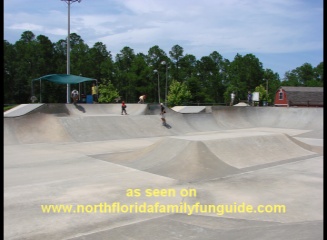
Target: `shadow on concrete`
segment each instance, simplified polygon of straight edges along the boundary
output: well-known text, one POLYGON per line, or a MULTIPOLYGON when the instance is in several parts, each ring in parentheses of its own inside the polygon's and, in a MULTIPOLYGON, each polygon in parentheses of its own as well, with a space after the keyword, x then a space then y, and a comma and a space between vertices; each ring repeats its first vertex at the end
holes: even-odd
POLYGON ((75 103, 74 102, 74 106, 80 111, 84 113, 86 112, 84 107, 75 103))
POLYGON ((169 129, 172 128, 171 125, 167 124, 169 123, 164 123, 166 124, 162 125, 169 129))

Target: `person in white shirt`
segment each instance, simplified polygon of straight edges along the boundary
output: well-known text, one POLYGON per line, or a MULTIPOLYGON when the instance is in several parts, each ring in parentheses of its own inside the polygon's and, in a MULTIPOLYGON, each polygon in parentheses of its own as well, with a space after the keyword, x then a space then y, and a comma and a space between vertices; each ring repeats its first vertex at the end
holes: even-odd
POLYGON ((71 92, 71 97, 73 101, 74 104, 76 104, 78 100, 79 96, 79 92, 75 89, 71 92))
POLYGON ((234 92, 232 92, 231 95, 231 99, 230 106, 232 106, 234 102, 235 96, 234 92))
POLYGON ((139 102, 137 103, 144 103, 146 96, 147 95, 141 95, 139 98, 139 102))

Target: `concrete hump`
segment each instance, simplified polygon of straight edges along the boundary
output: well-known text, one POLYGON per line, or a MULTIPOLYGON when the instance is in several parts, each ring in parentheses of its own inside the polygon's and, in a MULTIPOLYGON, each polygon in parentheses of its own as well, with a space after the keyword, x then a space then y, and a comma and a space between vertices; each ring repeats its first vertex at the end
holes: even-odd
POLYGON ((74 140, 67 131, 60 121, 60 118, 53 117, 52 115, 39 113, 40 114, 31 114, 24 116, 12 118, 4 118, 4 145, 19 144, 44 143, 51 143, 70 142, 74 140))
POLYGON ((132 168, 171 178, 184 182, 191 182, 224 177, 248 171, 252 168, 262 168, 279 164, 284 161, 288 161, 316 155, 316 153, 307 150, 298 145, 287 136, 283 134, 267 133, 248 134, 244 133, 240 136, 230 133, 219 137, 219 132, 214 136, 196 135, 192 136, 176 137, 166 137, 147 147, 133 152, 95 156, 97 158, 132 168))
POLYGON ((226 163, 236 168, 243 169, 250 167, 279 164, 283 161, 316 155, 316 153, 308 150, 295 143, 291 138, 284 134, 278 133, 267 133, 259 132, 255 134, 248 133, 248 136, 244 135, 240 137, 229 137, 205 141, 205 143, 210 150, 219 158, 226 163))
POLYGON ((238 173, 238 169, 228 165, 219 159, 203 142, 197 141, 191 141, 187 140, 170 138, 169 137, 161 140, 148 147, 133 152, 98 156, 97 158, 136 169, 171 178, 185 182, 189 182, 215 178, 238 173))

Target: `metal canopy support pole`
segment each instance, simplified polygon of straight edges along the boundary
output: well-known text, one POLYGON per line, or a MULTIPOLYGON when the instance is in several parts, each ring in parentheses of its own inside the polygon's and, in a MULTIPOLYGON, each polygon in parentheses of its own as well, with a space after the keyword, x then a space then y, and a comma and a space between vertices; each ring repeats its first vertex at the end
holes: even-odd
POLYGON ((40 78, 40 103, 42 103, 41 92, 41 84, 42 82, 40 78))
POLYGON ((34 96, 34 90, 33 79, 31 83, 32 88, 32 92, 31 96, 34 96))

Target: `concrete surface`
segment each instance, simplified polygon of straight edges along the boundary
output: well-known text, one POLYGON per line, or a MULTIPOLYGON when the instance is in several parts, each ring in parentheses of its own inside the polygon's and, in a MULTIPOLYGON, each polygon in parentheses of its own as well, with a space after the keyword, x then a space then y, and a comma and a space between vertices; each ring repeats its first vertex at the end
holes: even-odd
POLYGON ((173 110, 180 113, 196 113, 205 112, 206 106, 176 106, 171 109, 173 110))
POLYGON ((232 106, 250 106, 250 105, 244 102, 240 102, 234 105, 232 106))
POLYGON ((5 112, 4 113, 4 117, 16 117, 24 115, 30 112, 31 111, 36 109, 42 106, 44 104, 40 103, 36 103, 34 104, 21 104, 5 112))
POLYGON ((182 114, 167 108, 166 118, 170 129, 161 125, 159 105, 137 104, 127 104, 128 115, 121 115, 120 104, 45 104, 33 109, 28 106, 20 107, 29 109, 25 114, 13 117, 4 114, 4 239, 113 239, 132 240, 191 239, 207 240, 226 239, 261 240, 284 239, 290 240, 323 239, 323 108, 231 107, 206 107, 206 112, 182 114), (257 206, 285 205, 286 213, 265 213, 225 212, 219 215, 208 211, 189 214, 185 212, 164 211, 157 213, 150 212, 106 213, 101 212, 77 213, 43 213, 40 205, 85 206, 99 206, 100 203, 138 206, 144 204, 152 206, 159 202, 162 206, 181 205, 197 206, 195 204, 237 206, 243 204, 257 206), (157 196, 147 196, 154 188, 164 190, 157 196), (189 196, 180 194, 188 190, 194 194, 189 196), (134 190, 134 196, 127 195, 134 190))

